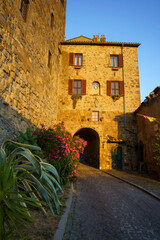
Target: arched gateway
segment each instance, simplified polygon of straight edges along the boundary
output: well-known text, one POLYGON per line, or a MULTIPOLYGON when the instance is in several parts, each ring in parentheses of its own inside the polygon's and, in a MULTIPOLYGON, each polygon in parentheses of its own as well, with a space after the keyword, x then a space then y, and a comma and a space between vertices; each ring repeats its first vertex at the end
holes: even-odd
POLYGON ((86 142, 87 140, 87 145, 81 160, 92 166, 96 168, 99 168, 99 154, 100 142, 98 133, 94 130, 90 128, 83 128, 79 130, 74 134, 74 135, 84 139, 86 142))

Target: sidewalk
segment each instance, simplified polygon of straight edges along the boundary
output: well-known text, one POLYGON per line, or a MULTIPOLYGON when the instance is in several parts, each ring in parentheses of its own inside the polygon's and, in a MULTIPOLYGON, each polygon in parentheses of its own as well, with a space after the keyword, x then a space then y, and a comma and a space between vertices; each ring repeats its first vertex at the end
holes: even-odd
POLYGON ((141 175, 136 172, 126 172, 121 170, 117 170, 111 169, 113 170, 101 170, 104 172, 110 175, 120 179, 130 184, 135 186, 135 187, 139 188, 144 191, 151 195, 152 196, 160 200, 160 182, 150 178, 149 176, 141 174, 141 175))

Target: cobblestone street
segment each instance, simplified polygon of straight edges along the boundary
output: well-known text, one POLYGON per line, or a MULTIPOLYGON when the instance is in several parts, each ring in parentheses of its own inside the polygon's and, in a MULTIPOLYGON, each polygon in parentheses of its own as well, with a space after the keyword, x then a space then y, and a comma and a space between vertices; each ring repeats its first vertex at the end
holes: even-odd
POLYGON ((65 235, 65 240, 138 240, 160 240, 160 202, 138 189, 97 169, 81 164, 79 168, 79 176, 74 188, 75 188, 73 200, 65 235))

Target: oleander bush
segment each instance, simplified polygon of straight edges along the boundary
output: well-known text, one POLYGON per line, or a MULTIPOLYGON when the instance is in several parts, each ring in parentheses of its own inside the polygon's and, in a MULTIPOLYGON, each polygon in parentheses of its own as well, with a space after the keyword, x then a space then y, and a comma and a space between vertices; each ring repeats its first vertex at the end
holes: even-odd
POLYGON ((59 174, 61 184, 65 184, 71 181, 75 181, 76 180, 76 176, 78 172, 77 167, 78 169, 78 165, 80 158, 80 154, 82 154, 86 145, 87 145, 87 142, 77 136, 74 137, 65 129, 64 122, 63 122, 56 125, 55 124, 53 128, 49 128, 47 129, 43 124, 41 129, 37 129, 34 133, 37 137, 37 142, 38 144, 41 148, 46 158, 48 158, 49 163, 53 165, 57 170, 59 174))

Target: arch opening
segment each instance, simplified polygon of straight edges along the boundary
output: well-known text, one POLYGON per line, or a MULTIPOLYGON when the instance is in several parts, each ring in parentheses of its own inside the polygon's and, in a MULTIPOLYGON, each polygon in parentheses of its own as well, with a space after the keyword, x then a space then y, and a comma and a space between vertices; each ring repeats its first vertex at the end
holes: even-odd
POLYGON ((79 130, 74 134, 74 136, 78 136, 86 141, 87 141, 87 145, 85 149, 83 154, 81 155, 80 162, 86 163, 87 164, 93 167, 98 168, 99 168, 99 155, 100 141, 98 133, 94 130, 90 128, 83 128, 79 130))

